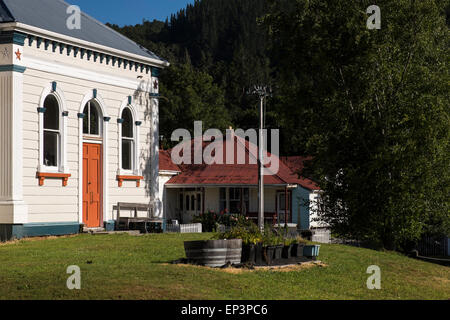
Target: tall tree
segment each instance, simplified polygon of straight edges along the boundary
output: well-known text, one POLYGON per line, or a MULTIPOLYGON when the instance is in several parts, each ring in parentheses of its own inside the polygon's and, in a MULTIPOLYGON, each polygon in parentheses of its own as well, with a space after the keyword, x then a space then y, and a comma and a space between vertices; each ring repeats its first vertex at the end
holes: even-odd
POLYGON ((336 233, 349 237, 377 242, 381 246, 391 249, 417 239, 427 231, 449 233, 450 210, 449 205, 450 184, 449 147, 450 136, 449 107, 449 30, 446 24, 445 10, 449 2, 437 0, 378 0, 377 4, 381 9, 381 30, 369 30, 366 26, 367 18, 366 9, 374 1, 322 0, 290 0, 286 1, 272 1, 271 13, 265 19, 273 38, 273 50, 280 67, 280 84, 283 92, 279 99, 283 104, 285 122, 296 121, 306 130, 299 131, 309 153, 314 156, 314 163, 310 169, 324 190, 322 218, 328 222, 336 233))
POLYGON ((193 135, 194 121, 203 121, 203 128, 217 128, 221 130, 227 129, 232 123, 229 115, 225 107, 224 91, 214 83, 211 76, 203 72, 196 70, 188 63, 172 65, 162 73, 161 78, 160 120, 160 132, 164 139, 164 145, 168 147, 172 146, 170 139, 173 131, 179 128, 188 129, 193 135))

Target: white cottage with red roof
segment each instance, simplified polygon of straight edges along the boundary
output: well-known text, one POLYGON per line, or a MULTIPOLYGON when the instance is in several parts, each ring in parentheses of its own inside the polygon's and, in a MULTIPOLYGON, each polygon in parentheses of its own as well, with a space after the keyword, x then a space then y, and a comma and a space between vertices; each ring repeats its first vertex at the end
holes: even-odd
POLYGON ((158 110, 158 71, 169 65, 168 62, 85 14, 80 14, 80 29, 68 28, 68 4, 60 0, 0 0, 0 240, 30 236, 71 234, 79 231, 81 224, 87 228, 112 227, 116 218, 115 205, 119 202, 148 203, 154 207, 156 217, 160 215, 158 160, 159 133, 158 110))
MULTIPOLYGON (((164 177, 164 189, 161 184, 164 216, 168 220, 177 220, 181 223, 190 223, 194 216, 210 210, 217 213, 226 211, 226 212, 245 215, 251 219, 257 220, 258 206, 258 166, 255 161, 251 162, 250 158, 257 158, 257 147, 242 138, 232 135, 233 141, 228 135, 223 146, 223 164, 187 164, 175 165, 171 158, 172 151, 160 150, 160 172, 164 177), (231 140, 233 144, 244 146, 245 154, 245 164, 226 164, 227 145, 231 140)), ((266 223, 284 223, 285 221, 301 230, 320 227, 318 222, 313 221, 313 213, 316 209, 315 199, 319 196, 320 189, 315 182, 307 178, 302 177, 297 174, 302 168, 304 158, 291 158, 277 159, 274 155, 270 155, 273 161, 279 161, 278 171, 264 177, 265 196, 264 213, 266 223)), ((202 142, 203 149, 212 142, 202 142)), ((191 155, 195 152, 194 142, 191 142, 192 150, 191 155)))

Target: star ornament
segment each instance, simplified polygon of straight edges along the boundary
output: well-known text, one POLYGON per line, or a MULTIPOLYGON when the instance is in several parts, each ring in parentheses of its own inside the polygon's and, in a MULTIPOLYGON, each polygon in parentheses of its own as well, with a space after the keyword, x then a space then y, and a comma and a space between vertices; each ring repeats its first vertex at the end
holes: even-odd
POLYGON ((21 54, 20 49, 17 49, 16 53, 15 51, 16 58, 17 60, 21 60, 21 58, 22 52, 21 54))
POLYGON ((156 90, 157 90, 159 85, 157 80, 155 80, 153 84, 153 88, 156 90))
POLYGON ((9 57, 9 53, 7 48, 4 48, 1 52, 3 58, 7 58, 9 57))

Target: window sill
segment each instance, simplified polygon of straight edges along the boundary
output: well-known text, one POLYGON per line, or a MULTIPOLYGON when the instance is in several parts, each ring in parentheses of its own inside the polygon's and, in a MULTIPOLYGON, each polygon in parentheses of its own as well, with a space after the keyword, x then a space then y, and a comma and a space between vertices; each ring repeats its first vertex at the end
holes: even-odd
POLYGON ((43 172, 39 172, 37 173, 37 177, 39 180, 39 186, 43 186, 45 181, 45 179, 62 179, 62 186, 65 187, 67 186, 68 180, 71 176, 71 174, 63 173, 53 173, 43 172))
POLYGON ((120 187, 124 186, 123 185, 123 181, 136 181, 136 187, 140 187, 140 181, 143 180, 143 176, 131 175, 117 175, 118 185, 120 187))

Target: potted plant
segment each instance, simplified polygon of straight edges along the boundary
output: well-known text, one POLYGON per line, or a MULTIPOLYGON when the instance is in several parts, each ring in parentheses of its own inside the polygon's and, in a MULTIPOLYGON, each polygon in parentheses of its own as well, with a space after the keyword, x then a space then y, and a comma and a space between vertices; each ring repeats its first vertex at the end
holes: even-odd
POLYGON ((266 226, 264 232, 262 236, 262 240, 263 250, 262 249, 263 258, 266 263, 266 264, 271 265, 274 259, 276 248, 277 243, 278 245, 278 240, 276 235, 274 233, 270 226, 266 226))
POLYGON ((255 264, 258 265, 262 265, 264 260, 264 257, 265 247, 263 247, 263 243, 262 242, 255 244, 255 264))
POLYGON ((298 237, 292 241, 292 245, 291 254, 292 257, 302 257, 303 255, 304 247, 306 243, 306 242, 303 238, 299 237, 298 237))
POLYGON ((276 246, 271 245, 264 247, 263 253, 264 259, 267 264, 267 265, 271 265, 273 263, 275 254, 276 246))
POLYGON ((241 263, 248 263, 252 264, 257 263, 261 263, 261 256, 258 260, 257 256, 259 251, 259 255, 262 256, 261 251, 257 244, 262 241, 262 236, 257 226, 252 222, 240 217, 236 217, 236 225, 231 227, 227 230, 220 233, 215 236, 219 239, 242 239, 242 246, 241 263))
POLYGON ((255 245, 253 244, 243 244, 242 250, 241 263, 255 263, 255 250, 256 252, 255 245))
POLYGON ((275 250, 274 248, 274 260, 276 261, 282 259, 282 255, 284 246, 283 244, 278 244, 274 246, 275 250))
POLYGON ((261 241, 261 236, 257 234, 254 234, 250 233, 245 236, 241 237, 243 238, 242 257, 241 262, 244 263, 255 263, 256 261, 256 253, 257 249, 256 247, 261 241))
POLYGON ((320 245, 305 245, 304 248, 303 255, 309 258, 315 258, 319 255, 320 245))
POLYGON ((293 245, 292 240, 285 238, 283 242, 282 257, 284 259, 290 259, 292 256, 292 247, 293 245))

